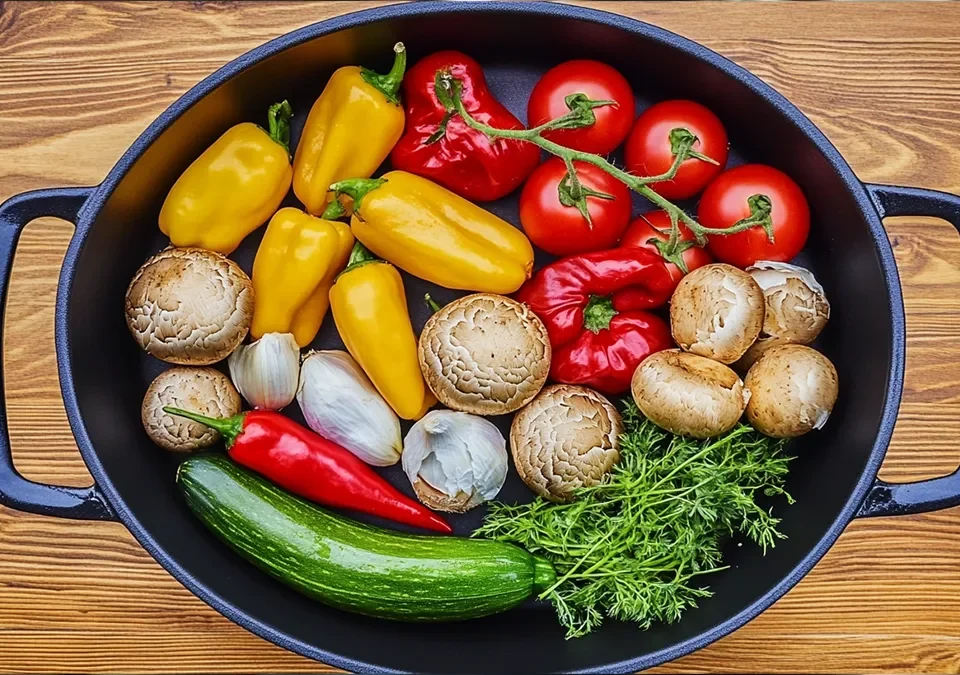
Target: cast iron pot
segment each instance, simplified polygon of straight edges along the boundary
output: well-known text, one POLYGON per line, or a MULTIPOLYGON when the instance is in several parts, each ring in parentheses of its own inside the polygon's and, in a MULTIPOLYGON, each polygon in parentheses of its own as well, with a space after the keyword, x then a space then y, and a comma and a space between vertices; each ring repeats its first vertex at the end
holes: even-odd
MULTIPOLYGON (((0 502, 12 508, 66 518, 120 520, 156 560, 189 589, 228 618, 276 644, 320 661, 359 671, 475 672, 634 671, 685 655, 739 628, 777 600, 813 567, 854 517, 928 512, 960 504, 960 475, 895 486, 876 479, 893 429, 901 394, 904 357, 904 314, 896 267, 880 218, 890 215, 938 215, 960 228, 960 197, 929 190, 862 184, 823 134, 787 100, 742 68, 695 43, 658 28, 601 11, 538 3, 424 3, 378 8, 315 24, 273 41, 233 61, 194 87, 148 127, 98 187, 42 190, 18 195, 0 206, 0 297, 4 297, 13 255, 22 227, 39 216, 57 216, 77 223, 62 269, 57 299, 56 340, 61 386, 71 428, 96 484, 84 489, 55 487, 25 480, 13 468, 5 419, 0 419, 0 502), (708 579, 716 595, 672 625, 659 625, 647 631, 612 621, 585 639, 566 641, 550 607, 533 603, 497 617, 455 624, 420 626, 369 619, 330 609, 299 596, 236 556, 204 529, 181 502, 173 478, 176 460, 150 444, 140 425, 139 404, 149 381, 166 366, 140 352, 121 317, 125 288, 140 263, 167 244, 156 225, 159 206, 175 179, 223 130, 240 121, 261 121, 268 104, 289 97, 300 121, 334 69, 348 63, 387 69, 393 42, 403 39, 413 60, 438 49, 457 48, 482 61, 495 93, 522 118, 531 86, 546 68, 568 58, 595 58, 612 64, 630 79, 641 107, 663 98, 684 97, 699 100, 716 112, 730 131, 733 163, 758 160, 781 168, 800 184, 812 206, 813 230, 801 261, 814 269, 832 301, 832 318, 818 345, 838 367, 842 393, 827 428, 796 441, 788 487, 797 505, 777 505, 786 539, 764 557, 754 545, 731 546, 725 557, 731 568, 708 579)), ((416 328, 422 327, 428 313, 420 300, 427 284, 405 277, 416 328)), ((513 471, 501 496, 509 501, 531 498, 513 471)), ((259 233, 247 239, 235 258, 249 270, 259 233)), ((491 206, 499 214, 518 223, 515 195, 491 206)), ((314 346, 342 347, 329 319, 314 346)), ((453 520, 460 534, 475 528, 482 514, 477 511, 453 520)), ((395 467, 387 476, 408 492, 407 481, 395 467)), ((456 297, 451 291, 429 288, 440 301, 456 297)))

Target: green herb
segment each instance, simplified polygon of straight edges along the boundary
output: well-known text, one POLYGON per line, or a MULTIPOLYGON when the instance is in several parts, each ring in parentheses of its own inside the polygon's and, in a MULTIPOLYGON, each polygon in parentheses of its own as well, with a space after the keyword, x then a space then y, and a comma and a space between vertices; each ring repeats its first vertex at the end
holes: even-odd
POLYGON ((784 442, 764 437, 743 423, 723 436, 706 440, 685 439, 666 432, 644 418, 630 402, 624 413, 625 432, 621 436, 621 459, 601 485, 577 490, 572 503, 556 504, 540 499, 525 505, 492 504, 483 524, 474 535, 516 543, 531 552, 543 555, 556 565, 558 582, 539 597, 553 601, 568 638, 583 636, 600 625, 605 616, 636 622, 645 629, 655 621, 674 622, 699 599, 712 595, 698 577, 721 569, 721 546, 728 537, 741 534, 766 550, 783 536, 777 529, 779 520, 755 502, 762 495, 782 495, 792 504, 792 500, 783 488, 790 458, 782 454, 784 442))

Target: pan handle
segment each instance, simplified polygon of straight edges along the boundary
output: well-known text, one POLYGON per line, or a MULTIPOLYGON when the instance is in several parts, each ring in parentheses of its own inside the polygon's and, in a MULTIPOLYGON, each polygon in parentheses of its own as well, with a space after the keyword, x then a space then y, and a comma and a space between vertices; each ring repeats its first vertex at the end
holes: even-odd
MULTIPOLYGON (((916 514, 944 509, 960 505, 960 467, 949 475, 933 479, 910 483, 893 484, 877 479, 856 516, 861 517, 916 514)), ((865 185, 882 219, 889 216, 928 216, 941 218, 949 222, 960 231, 960 197, 949 193, 920 188, 873 184, 865 185)))
MULTIPOLYGON (((74 519, 99 520, 116 520, 100 489, 95 485, 85 488, 63 487, 32 482, 19 474, 13 464, 6 415, 3 384, 2 359, 0 359, 0 504, 22 511, 74 519)), ((82 207, 93 193, 95 188, 57 188, 32 191, 16 195, 0 205, 0 318, 5 309, 8 284, 15 251, 23 228, 34 219, 46 216, 58 217, 75 223, 82 207)), ((2 344, 2 321, 0 321, 0 344, 2 344)))

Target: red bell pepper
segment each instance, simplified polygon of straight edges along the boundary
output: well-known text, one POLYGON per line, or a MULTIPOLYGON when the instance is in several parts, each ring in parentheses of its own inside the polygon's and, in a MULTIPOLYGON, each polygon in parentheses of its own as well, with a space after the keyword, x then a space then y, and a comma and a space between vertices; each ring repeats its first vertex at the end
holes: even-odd
POLYGON ((489 201, 501 198, 518 188, 539 163, 540 151, 536 145, 516 140, 492 139, 480 132, 469 128, 457 114, 448 112, 435 94, 435 82, 438 73, 448 72, 461 81, 462 100, 467 111, 480 122, 502 129, 522 129, 524 125, 500 103, 489 90, 480 64, 465 54, 454 51, 443 51, 425 57, 406 73, 403 83, 403 99, 406 105, 406 125, 404 134, 394 148, 390 157, 393 168, 427 177, 462 196, 475 201, 489 201))
POLYGON ((217 430, 223 437, 230 457, 238 463, 266 477, 278 485, 300 496, 323 505, 354 510, 382 517, 386 519, 444 533, 452 533, 450 525, 437 515, 397 490, 365 463, 347 450, 307 429, 279 413, 255 410, 228 418, 212 418, 176 408, 164 408, 164 412, 184 417, 217 430))
POLYGON ((662 258, 650 250, 638 248, 619 248, 566 257, 544 267, 516 293, 516 298, 530 307, 545 323, 553 349, 550 377, 556 382, 585 385, 611 396, 628 391, 635 370, 641 361, 652 353, 673 347, 669 328, 664 320, 647 310, 662 306, 671 296, 673 283, 662 258))

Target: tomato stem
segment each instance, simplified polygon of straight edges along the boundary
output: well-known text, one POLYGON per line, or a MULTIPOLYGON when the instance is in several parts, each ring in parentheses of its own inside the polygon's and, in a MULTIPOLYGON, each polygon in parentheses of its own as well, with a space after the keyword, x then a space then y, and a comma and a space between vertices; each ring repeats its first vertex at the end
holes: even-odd
POLYGON ((657 248, 663 257, 685 270, 681 253, 692 245, 705 246, 707 235, 729 235, 757 226, 762 226, 773 241, 772 224, 769 215, 770 200, 762 195, 754 195, 750 200, 751 215, 727 228, 708 228, 701 225, 678 206, 660 195, 649 186, 653 184, 673 179, 683 162, 691 158, 718 165, 715 160, 692 149, 698 138, 686 128, 675 128, 670 133, 671 148, 674 154, 673 162, 666 172, 652 176, 637 176, 620 169, 600 155, 570 149, 544 138, 543 133, 560 129, 574 129, 593 125, 597 119, 592 109, 606 105, 614 105, 613 101, 597 101, 589 99, 585 94, 571 94, 564 99, 570 111, 552 120, 528 129, 501 129, 484 124, 471 116, 462 101, 460 81, 447 71, 438 71, 435 80, 435 90, 438 99, 448 111, 457 113, 469 127, 493 139, 500 138, 529 142, 562 159, 567 167, 567 176, 559 187, 561 202, 566 205, 577 206, 592 228, 592 222, 586 207, 585 194, 573 168, 573 161, 579 161, 594 165, 644 197, 663 210, 671 217, 671 228, 669 240, 657 248), (695 243, 680 241, 679 226, 681 222, 689 228, 695 237, 695 243))

